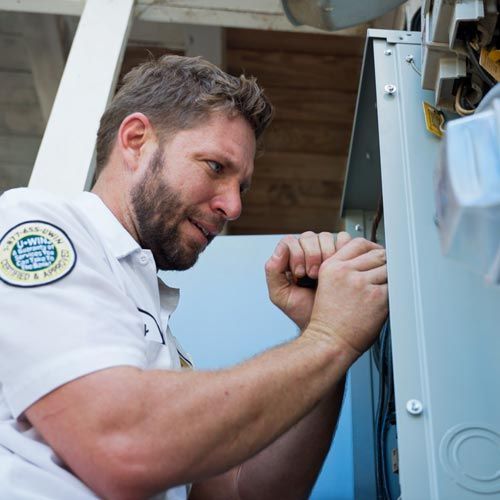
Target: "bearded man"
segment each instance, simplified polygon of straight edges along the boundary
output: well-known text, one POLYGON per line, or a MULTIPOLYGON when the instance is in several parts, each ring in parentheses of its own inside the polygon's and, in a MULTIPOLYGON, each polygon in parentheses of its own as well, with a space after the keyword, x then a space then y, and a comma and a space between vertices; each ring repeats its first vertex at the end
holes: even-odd
POLYGON ((102 118, 98 134, 96 182, 91 192, 69 199, 27 189, 9 190, 0 199, 0 290, 3 325, 0 335, 0 498, 18 499, 162 498, 167 499, 303 499, 309 494, 331 442, 342 399, 344 377, 350 365, 372 344, 387 313, 387 279, 384 250, 379 245, 341 233, 335 241, 330 233, 304 233, 299 237, 286 236, 265 265, 270 299, 301 328, 301 336, 230 369, 207 372, 189 370, 191 362, 168 327, 168 319, 178 303, 177 292, 158 281, 157 270, 187 270, 224 225, 241 214, 241 196, 250 186, 258 142, 272 115, 271 105, 254 79, 231 77, 203 59, 167 56, 132 69, 102 118), (319 281, 316 290, 298 287, 295 280, 306 275, 319 281))

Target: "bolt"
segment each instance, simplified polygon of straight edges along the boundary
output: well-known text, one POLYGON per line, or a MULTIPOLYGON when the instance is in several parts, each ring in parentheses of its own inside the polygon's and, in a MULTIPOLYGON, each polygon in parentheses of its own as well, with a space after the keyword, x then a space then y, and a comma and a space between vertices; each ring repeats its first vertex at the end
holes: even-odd
POLYGON ((408 54, 410 55, 407 55, 405 59, 407 61, 405 62, 412 63, 414 60, 414 56, 412 54, 408 54))
POLYGON ((392 54, 392 50, 388 49, 387 48, 384 52, 385 55, 388 56, 392 54))
POLYGON ((397 89, 397 87, 393 84, 386 84, 384 87, 384 92, 389 95, 394 95, 397 89))
POLYGON ((406 407, 407 410, 410 414, 415 416, 419 415, 423 412, 423 408, 422 404, 419 400, 413 399, 412 399, 407 402, 406 407))
POLYGON ((358 232, 362 232, 363 230, 363 229, 362 225, 358 224, 355 225, 355 230, 358 232))

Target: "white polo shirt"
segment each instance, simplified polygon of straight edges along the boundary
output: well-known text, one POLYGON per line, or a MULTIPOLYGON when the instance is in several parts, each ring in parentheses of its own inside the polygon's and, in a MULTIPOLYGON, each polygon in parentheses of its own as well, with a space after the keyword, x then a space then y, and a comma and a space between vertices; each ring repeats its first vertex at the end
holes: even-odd
MULTIPOLYGON (((169 317, 178 304, 179 290, 169 288, 158 279, 154 260, 150 250, 143 250, 96 195, 84 192, 71 201, 38 191, 23 188, 5 192, 0 198, 0 498, 12 500, 30 499, 73 500, 96 498, 95 494, 70 472, 23 415, 25 409, 54 389, 81 376, 106 368, 126 365, 146 369, 178 369, 191 362, 168 329, 169 317)), ((178 500, 186 498, 186 486, 178 486, 155 498, 178 500)))

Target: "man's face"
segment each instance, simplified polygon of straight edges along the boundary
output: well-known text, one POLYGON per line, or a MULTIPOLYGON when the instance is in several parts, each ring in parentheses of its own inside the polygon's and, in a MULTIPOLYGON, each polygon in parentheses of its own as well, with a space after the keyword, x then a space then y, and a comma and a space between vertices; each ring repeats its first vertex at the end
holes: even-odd
POLYGON ((214 114, 200 126, 179 132, 170 137, 162 149, 158 147, 149 160, 145 173, 131 191, 132 210, 140 245, 152 251, 158 268, 164 270, 184 270, 194 265, 200 253, 222 229, 226 221, 238 218, 241 212, 241 193, 249 188, 255 152, 255 137, 250 126, 242 116, 230 117, 220 111, 214 114))

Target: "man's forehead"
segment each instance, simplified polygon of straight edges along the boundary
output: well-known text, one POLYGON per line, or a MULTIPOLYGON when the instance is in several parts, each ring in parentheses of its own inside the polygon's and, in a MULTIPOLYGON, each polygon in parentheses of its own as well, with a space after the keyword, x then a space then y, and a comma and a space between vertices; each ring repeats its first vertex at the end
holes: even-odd
POLYGON ((228 113, 221 113, 203 119, 197 126, 177 132, 171 139, 192 151, 201 152, 208 154, 218 155, 227 162, 237 165, 244 162, 247 169, 250 165, 253 171, 253 163, 256 152, 256 142, 254 133, 250 125, 244 118, 239 115, 234 117, 226 115, 228 113))

